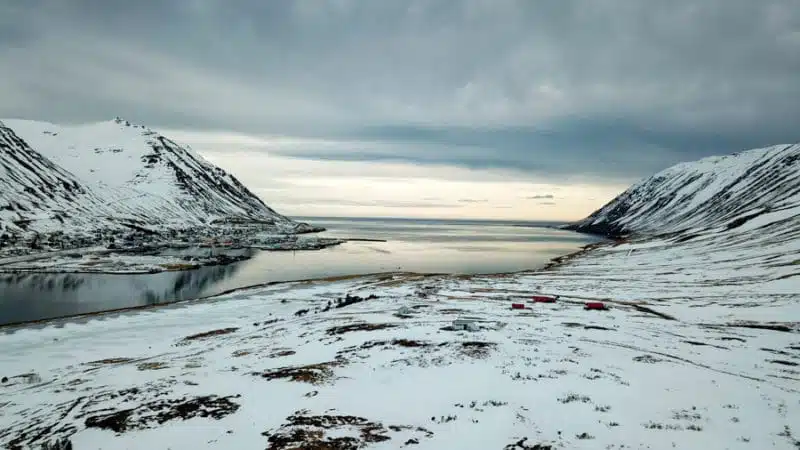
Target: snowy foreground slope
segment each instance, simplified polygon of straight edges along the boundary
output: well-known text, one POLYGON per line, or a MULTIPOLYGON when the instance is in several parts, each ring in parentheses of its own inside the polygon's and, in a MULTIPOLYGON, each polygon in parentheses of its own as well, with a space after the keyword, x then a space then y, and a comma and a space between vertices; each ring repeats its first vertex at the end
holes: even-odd
MULTIPOLYGON (((563 269, 553 273, 460 280, 455 278, 391 275, 330 283, 304 283, 244 291, 195 305, 178 305, 21 330, 0 337, 0 366, 9 378, 1 386, 0 442, 11 448, 33 448, 39 443, 68 437, 74 448, 291 449, 421 448, 426 449, 597 449, 614 448, 797 449, 800 432, 800 338, 796 323, 781 331, 737 326, 737 321, 771 313, 770 301, 762 306, 747 295, 738 303, 688 298, 699 290, 673 283, 672 294, 686 297, 667 310, 678 318, 672 321, 618 302, 610 311, 585 311, 575 293, 554 304, 512 312, 509 300, 526 298, 535 286, 552 293, 566 287, 585 297, 606 297, 606 290, 624 283, 595 280, 582 290, 567 282, 563 269), (450 328, 455 318, 476 317, 477 331, 455 331, 450 328), (379 298, 335 306, 346 293, 379 298)), ((782 312, 798 317, 796 304, 782 312)), ((650 299, 649 308, 662 309, 650 299)))
POLYGON ((710 157, 697 161, 678 164, 636 184, 589 217, 568 227, 575 230, 615 236, 630 234, 646 234, 680 232, 710 228, 722 230, 738 227, 750 221, 775 222, 775 218, 797 221, 800 214, 800 143, 750 150, 731 155, 710 157))
POLYGON ((145 229, 156 232, 245 223, 256 223, 276 232, 291 233, 310 231, 312 227, 294 222, 272 210, 230 174, 206 161, 190 149, 181 146, 154 131, 118 120, 75 126, 64 126, 25 120, 4 120, 0 126, 0 165, 2 169, 0 199, 0 232, 13 235, 62 233, 79 236, 145 229))
MULTIPOLYGON (((799 449, 800 440, 800 224, 784 198, 769 212, 730 228, 721 222, 679 233, 637 234, 628 240, 591 246, 539 272, 467 277, 396 274, 258 287, 203 301, 10 328, 0 335, 0 418, 0 444, 12 448, 35 448, 42 443, 68 439, 74 449, 170 448, 175 449, 540 449, 799 449), (561 295, 555 304, 532 304, 527 301, 535 293, 561 295), (584 310, 586 300, 602 300, 612 308, 603 312, 584 310), (471 322, 470 332, 453 328, 456 318, 471 322), (511 302, 527 303, 527 309, 511 310, 511 302)), ((757 186, 769 197, 768 183, 757 186)))

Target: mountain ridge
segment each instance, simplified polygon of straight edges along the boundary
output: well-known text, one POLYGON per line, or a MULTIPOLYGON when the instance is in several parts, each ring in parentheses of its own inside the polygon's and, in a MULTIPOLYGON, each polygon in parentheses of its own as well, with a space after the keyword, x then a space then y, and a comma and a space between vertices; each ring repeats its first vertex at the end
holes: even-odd
POLYGON ((65 126, 50 123, 18 119, 3 119, 0 123, 0 165, 4 172, 0 186, 0 234, 17 237, 44 234, 59 234, 85 236, 100 233, 118 234, 144 228, 159 234, 210 226, 255 225, 277 234, 295 234, 319 230, 307 224, 296 222, 274 211, 232 175, 207 161, 195 152, 149 128, 117 118, 109 121, 65 126))
POLYGON ((783 144, 743 151, 729 155, 708 157, 696 161, 679 163, 635 184, 605 205, 582 220, 566 225, 565 229, 617 238, 635 235, 681 234, 711 230, 724 231, 737 228, 761 216, 772 217, 777 223, 782 215, 789 221, 800 215, 800 144, 783 144))

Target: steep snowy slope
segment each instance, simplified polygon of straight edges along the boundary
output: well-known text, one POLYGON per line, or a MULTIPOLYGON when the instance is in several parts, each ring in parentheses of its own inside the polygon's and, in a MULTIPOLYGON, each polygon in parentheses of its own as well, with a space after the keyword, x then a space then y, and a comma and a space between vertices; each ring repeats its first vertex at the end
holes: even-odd
POLYGON ((118 206, 121 214, 130 214, 148 222, 161 222, 179 226, 189 226, 229 220, 257 221, 276 224, 291 231, 293 223, 268 207, 230 174, 206 161, 192 151, 147 128, 134 125, 120 119, 112 121, 70 127, 32 121, 5 120, 6 125, 13 129, 37 151, 71 173, 96 192, 106 196, 107 203, 118 206))
POLYGON ((727 156, 711 157, 694 162, 682 163, 667 169, 635 185, 587 218, 566 227, 574 230, 616 236, 631 234, 666 234, 686 231, 715 230, 719 231, 734 229, 749 223, 753 226, 778 226, 793 222, 796 229, 800 210, 800 143, 750 150, 727 156))
POLYGON ((35 151, 22 139, 0 121, 0 236, 6 232, 21 232, 31 228, 46 231, 56 231, 67 219, 77 226, 88 226, 93 218, 103 213, 104 209, 102 200, 91 192, 73 175, 35 151))
POLYGON ((2 149, 0 164, 4 171, 0 184, 0 229, 16 234, 49 234, 61 232, 69 236, 94 236, 98 233, 116 233, 145 228, 152 231, 189 230, 200 227, 240 225, 257 226, 262 230, 280 234, 312 231, 313 227, 293 221, 275 212, 230 174, 206 161, 194 152, 143 126, 137 126, 118 118, 112 121, 76 126, 63 126, 27 120, 5 119, 0 130, 2 149))

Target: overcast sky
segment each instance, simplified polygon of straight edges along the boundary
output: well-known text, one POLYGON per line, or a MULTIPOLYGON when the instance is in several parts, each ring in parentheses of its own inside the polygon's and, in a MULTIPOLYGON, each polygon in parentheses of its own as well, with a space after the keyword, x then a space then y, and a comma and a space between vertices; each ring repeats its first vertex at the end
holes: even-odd
POLYGON ((577 219, 610 199, 629 184, 677 162, 761 146, 800 141, 800 2, 796 0, 593 0, 413 0, 405 1, 125 0, 0 0, 0 116, 75 123, 120 117, 155 128, 193 148, 239 177, 276 209, 291 215, 363 215, 577 219))

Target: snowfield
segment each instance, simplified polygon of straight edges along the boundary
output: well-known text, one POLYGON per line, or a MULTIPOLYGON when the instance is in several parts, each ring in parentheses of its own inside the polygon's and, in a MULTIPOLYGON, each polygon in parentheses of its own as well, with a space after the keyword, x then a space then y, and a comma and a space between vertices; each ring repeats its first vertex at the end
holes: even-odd
MULTIPOLYGON (((591 253, 557 269, 531 274, 458 279, 444 276, 383 275, 336 282, 298 283, 242 291, 206 302, 181 304, 129 313, 100 315, 33 328, 13 329, 0 338, 3 374, 0 443, 23 448, 68 437, 74 448, 229 448, 246 449, 457 448, 461 449, 632 448, 797 448, 800 417, 800 325, 770 320, 773 307, 782 308, 783 318, 798 317, 797 302, 773 306, 781 297, 732 299, 729 303, 689 297, 710 288, 670 282, 673 295, 681 293, 685 300, 630 299, 635 295, 621 290, 608 311, 584 311, 582 298, 606 298, 617 282, 594 279, 595 288, 573 287, 572 270, 596 259, 591 253), (554 304, 528 304, 528 310, 511 310, 511 301, 526 302, 532 292, 560 293, 570 292, 554 304), (453 330, 454 319, 472 319, 478 331, 453 330), (673 314, 673 321, 655 313, 673 314)), ((635 281, 647 272, 632 272, 628 277, 635 281)))
MULTIPOLYGON (((282 449, 655 449, 799 449, 800 445, 800 204, 796 184, 778 197, 769 192, 785 174, 797 174, 798 158, 775 157, 775 183, 753 183, 736 198, 772 198, 769 209, 757 201, 725 209, 712 199, 731 191, 731 183, 717 183, 723 194, 706 192, 700 207, 686 206, 706 218, 679 226, 669 219, 660 229, 661 206, 684 184, 665 181, 671 188, 641 196, 635 210, 621 207, 613 216, 596 212, 590 222, 611 221, 607 231, 625 231, 629 239, 587 246, 582 252, 559 258, 542 271, 488 276, 389 274, 251 288, 210 299, 53 321, 29 327, 6 327, 0 338, 0 443, 9 448, 34 448, 47 443, 65 448, 282 449), (556 303, 531 303, 534 294, 558 295, 556 303), (586 301, 603 301, 609 310, 586 310, 586 301), (525 309, 512 309, 512 303, 524 303, 525 309)), ((769 172, 755 152, 742 159, 755 168, 744 173, 769 172)), ((686 163, 672 173, 679 178, 696 167, 686 163)), ((743 177, 717 174, 712 179, 739 180, 743 177)), ((761 151, 784 155, 786 148, 761 151)), ((703 168, 721 159, 697 162, 703 168)), ((646 192, 641 185, 628 192, 646 192)))

